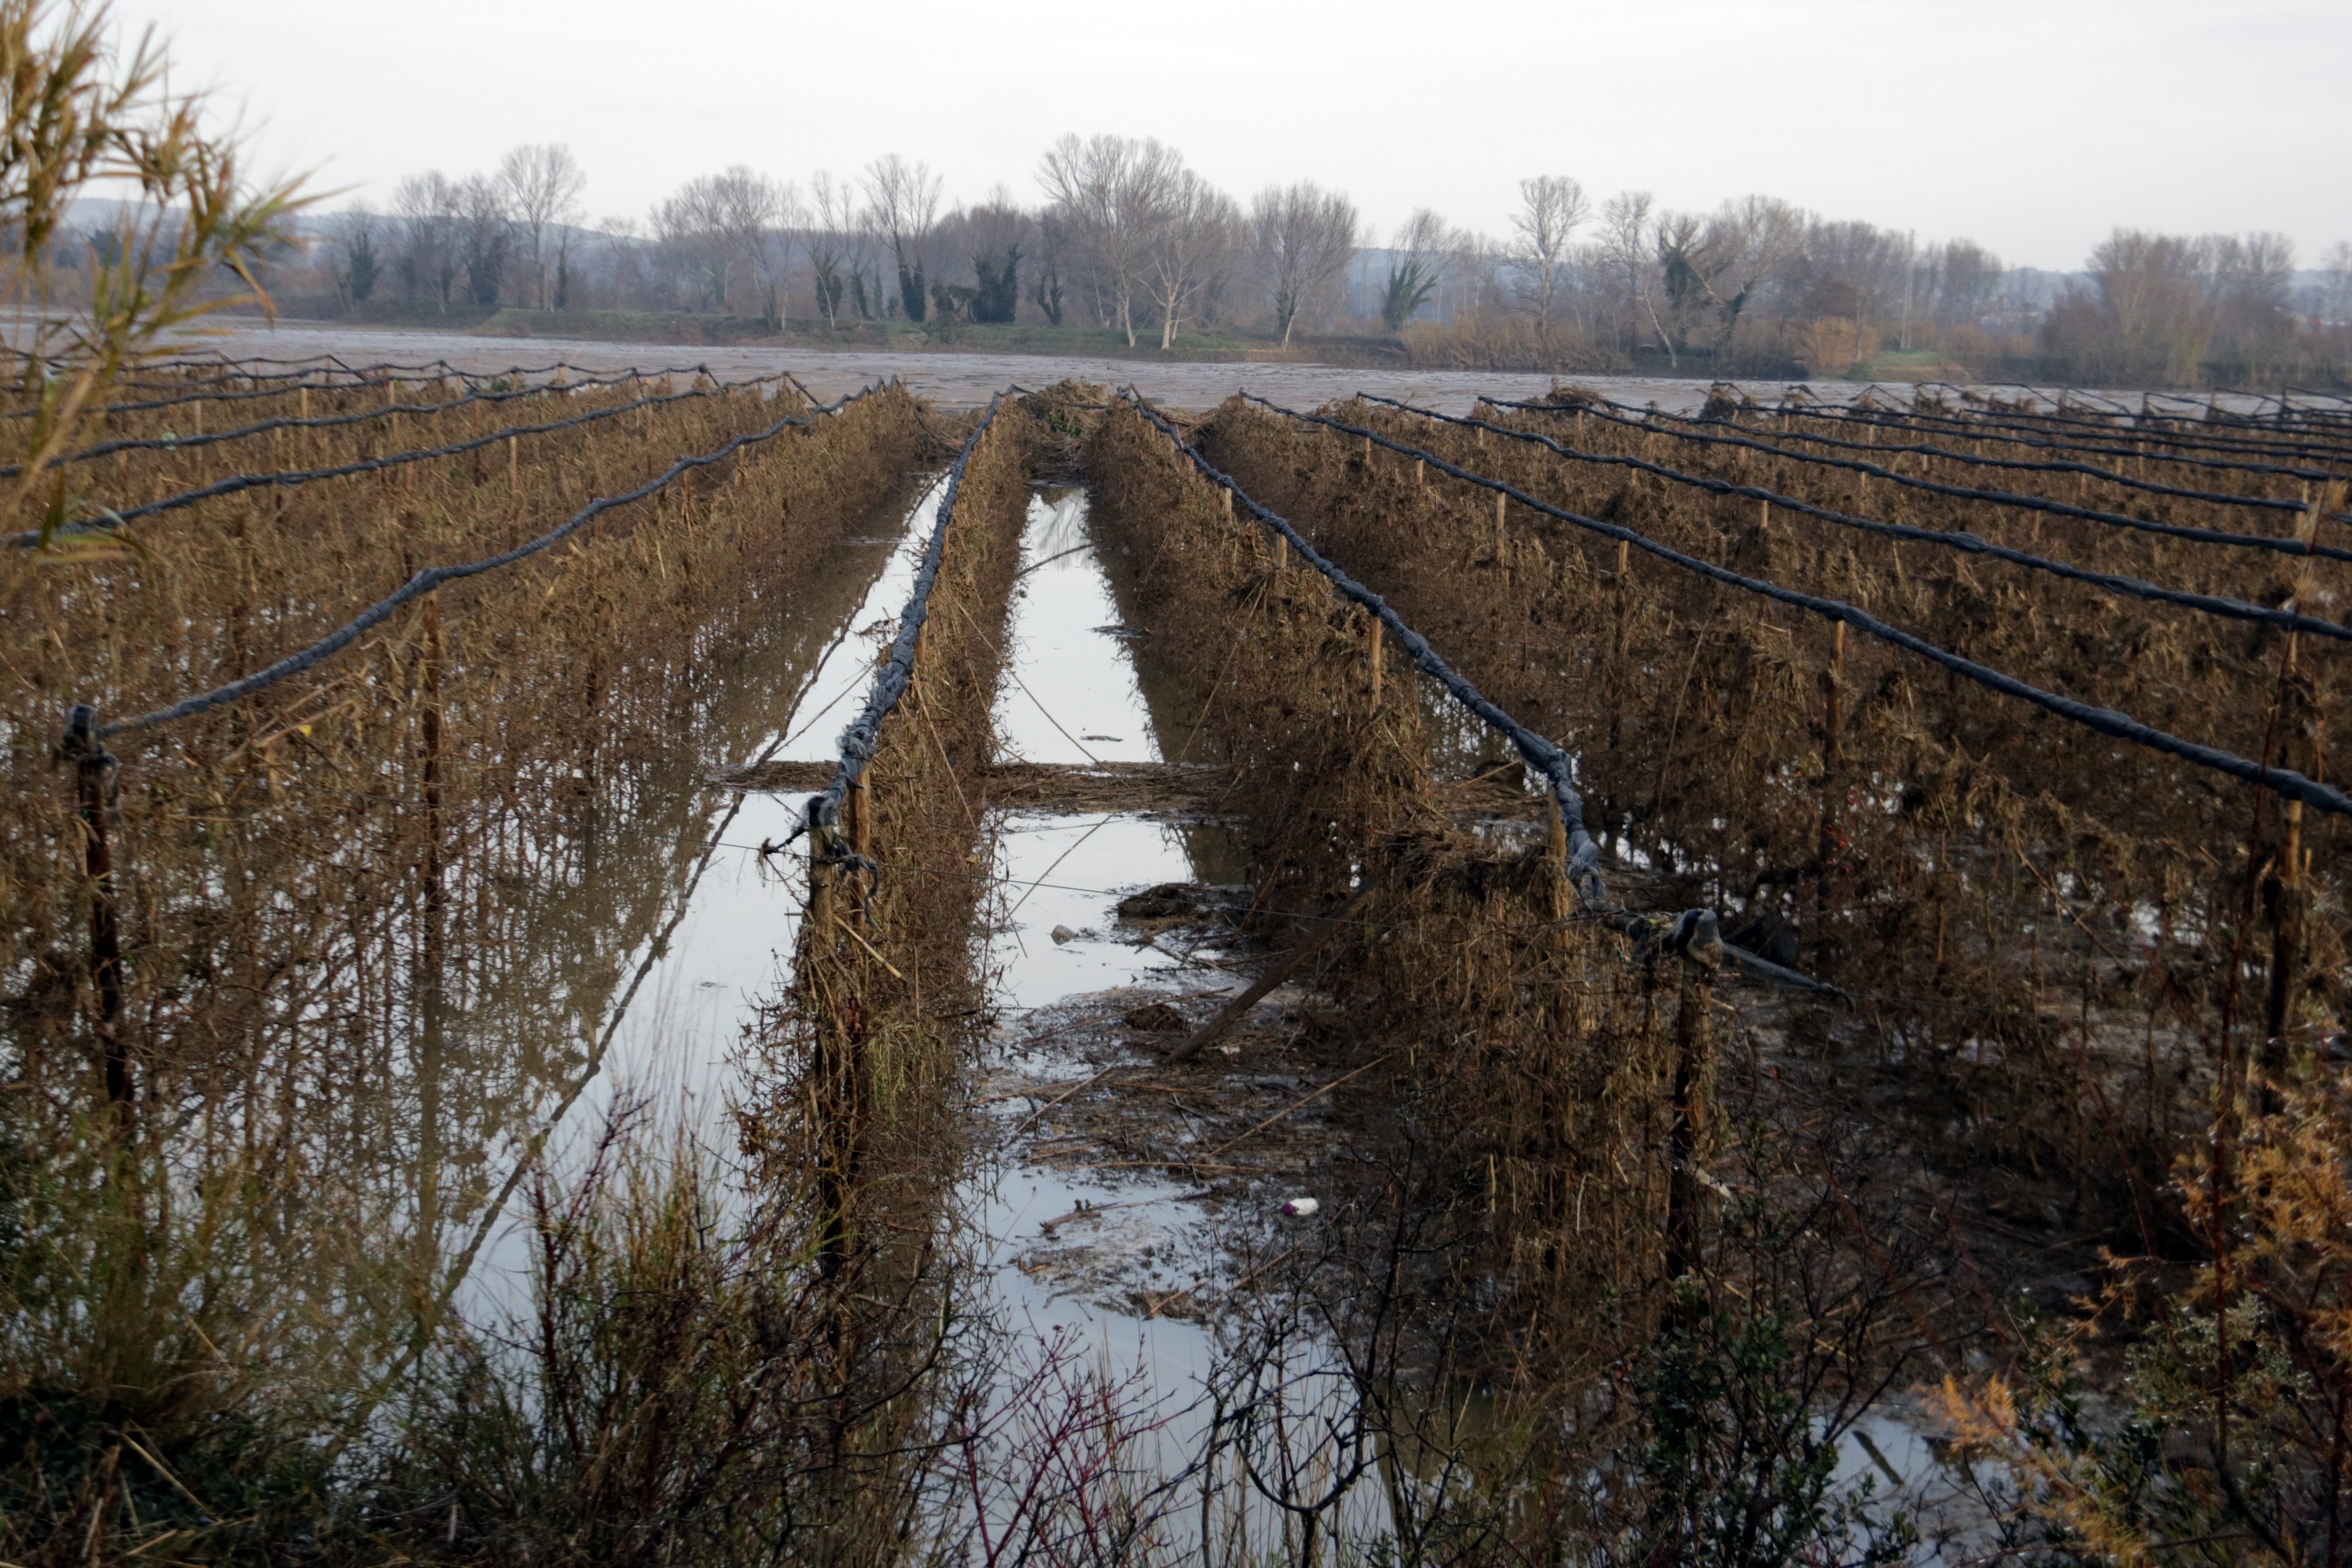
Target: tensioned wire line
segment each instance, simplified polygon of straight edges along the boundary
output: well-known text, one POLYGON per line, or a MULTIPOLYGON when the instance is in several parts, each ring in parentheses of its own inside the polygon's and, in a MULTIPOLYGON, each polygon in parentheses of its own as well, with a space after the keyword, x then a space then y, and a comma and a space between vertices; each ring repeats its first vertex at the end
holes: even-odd
POLYGON ((638 501, 658 492, 692 469, 715 464, 745 447, 764 443, 789 429, 810 425, 883 389, 870 386, 803 416, 788 416, 760 430, 739 435, 706 454, 678 458, 662 473, 625 492, 592 500, 563 523, 515 548, 471 562, 420 570, 397 590, 374 603, 335 631, 258 672, 167 707, 96 728, 95 736, 100 740, 186 719, 225 703, 242 700, 331 657, 407 603, 448 582, 485 574, 538 554, 573 534, 604 511, 638 501))
MULTIPOLYGON (((372 365, 343 372, 356 378, 349 381, 313 381, 310 375, 337 372, 298 373, 282 376, 227 376, 199 383, 120 381, 111 384, 115 388, 156 389, 217 386, 246 381, 282 381, 289 384, 250 387, 234 391, 184 391, 171 396, 102 405, 89 411, 94 415, 144 411, 186 405, 211 405, 266 398, 284 398, 307 389, 327 392, 361 392, 383 387, 399 373, 422 373, 436 367, 372 365)), ((585 374, 580 381, 538 383, 527 390, 558 391, 575 386, 696 373, 709 374, 709 366, 698 364, 585 374)), ((470 382, 511 380, 584 369, 565 361, 541 367, 514 367, 497 371, 467 372, 442 366, 443 374, 421 376, 423 383, 449 380, 470 382)), ((29 418, 40 412, 36 407, 0 410, 0 419, 29 418)))
MULTIPOLYGON (((1377 594, 1323 555, 1295 526, 1254 499, 1232 478, 1212 465, 1130 385, 1118 394, 1156 427, 1202 476, 1229 492, 1239 505, 1286 539, 1303 562, 1323 576, 1341 595, 1372 614, 1423 673, 1437 682, 1454 700, 1507 741, 1528 764, 1549 781, 1554 807, 1564 832, 1569 851, 1564 874, 1589 917, 1638 941, 1662 938, 1679 950, 1715 920, 1712 910, 1689 910, 1669 918, 1644 917, 1611 901, 1599 868, 1602 850, 1585 823, 1581 798, 1569 757, 1556 743, 1518 722, 1456 671, 1377 594)), ((1726 942, 1722 952, 1743 967, 1775 984, 1821 994, 1843 994, 1839 989, 1726 942)))
MULTIPOLYGON (((400 466, 460 455, 510 438, 551 433, 617 416, 641 409, 756 387, 777 377, 771 375, 739 383, 722 384, 641 398, 551 422, 512 426, 446 446, 415 449, 324 468, 231 476, 196 489, 121 510, 103 510, 97 516, 71 522, 47 534, 47 539, 112 531, 131 521, 221 496, 265 487, 297 487, 306 483, 373 472, 400 466)), ((34 548, 46 541, 41 530, 30 530, 7 537, 5 542, 22 548, 34 548)), ((874 389, 869 387, 852 396, 862 397, 874 389)))
MULTIPOLYGON (((476 388, 442 403, 391 404, 357 411, 310 417, 281 416, 216 432, 110 439, 50 459, 44 468, 52 468, 132 450, 182 451, 282 430, 331 429, 373 423, 405 416, 432 416, 479 404, 496 404, 529 398, 539 398, 638 379, 635 374, 585 379, 562 386, 547 384, 498 390, 476 388)), ((0 479, 14 478, 23 471, 21 464, 0 465, 0 479)), ((736 385, 749 385, 780 378, 772 375, 736 385)), ((708 367, 697 366, 696 373, 709 377, 708 367)))
POLYGON ((1893 428, 1939 427, 1977 439, 2065 449, 2093 450, 2226 470, 2284 474, 2299 478, 2324 478, 2326 473, 2247 458, 2311 457, 2307 445, 2231 441, 2145 425, 2120 425, 2110 419, 2052 413, 1985 410, 1961 413, 1864 405, 1782 405, 1770 412, 1828 423, 1843 422, 1893 428), (2242 454, 2239 458, 2197 456, 2201 452, 2242 454), (2161 443, 2162 450, 2148 451, 2131 443, 2161 443))
POLYGON ((1834 404, 1786 399, 1776 405, 1750 403, 1746 410, 1847 426, 1936 431, 1979 441, 2146 458, 2222 470, 2310 478, 2326 477, 2322 472, 2254 459, 2263 457, 2306 458, 2314 455, 2303 445, 2219 440, 2149 423, 2124 424, 2122 420, 2141 421, 2142 416, 2119 408, 2111 416, 2095 409, 2046 411, 1884 405, 1869 403, 1834 404), (2200 452, 2242 453, 2236 458, 2195 455, 2200 452))
POLYGON ((2352 795, 2291 769, 2260 763, 2151 727, 2116 710, 2096 707, 2033 686, 2002 671, 1985 666, 1883 621, 1855 605, 1748 576, 1685 552, 1626 527, 1574 512, 1538 499, 1507 483, 1468 470, 1442 458, 1373 431, 1251 397, 1251 401, 1301 422, 1327 426, 1412 458, 1465 483, 1496 491, 1533 510, 1632 546, 1695 574, 1850 626, 1995 691, 2017 699, 2096 732, 2222 773, 2335 815, 2352 816, 2352 795))
MULTIPOLYGON (((388 384, 385 379, 342 382, 307 382, 300 385, 272 386, 232 391, 205 391, 170 396, 100 405, 87 411, 94 416, 148 411, 165 408, 199 405, 209 406, 262 399, 286 399, 306 389, 325 392, 347 393, 380 389, 388 384)), ((28 407, 0 411, 0 419, 22 419, 35 416, 41 410, 28 407)), ((116 383, 117 386, 136 384, 152 386, 168 384, 138 384, 116 383)))
MULTIPOLYGON (((2174 397, 2167 393, 2144 394, 2139 410, 2115 405, 2113 415, 2061 401, 2051 410, 1991 407, 1983 410, 1985 417, 2005 421, 2038 419, 2113 436, 2173 439, 2211 450, 2269 452, 2320 451, 2342 453, 2336 437, 2347 433, 2333 421, 2318 424, 2297 422, 2270 412, 2243 413, 2190 401, 2185 408, 2165 409, 2153 406, 2149 399, 2174 397), (2118 417, 2132 423, 2120 428, 2113 422, 2118 417)), ((2231 395, 2270 398, 2270 394, 2241 393, 2231 395)), ((1957 391, 1949 383, 1927 384, 1957 391)))
MULTIPOLYGON (((2170 440, 2210 450, 2295 454, 2314 447, 2304 428, 2267 413, 2238 413, 2191 401, 2186 409, 2157 409, 2147 400, 2173 395, 2145 393, 2139 409, 2079 388, 2042 389, 2014 383, 1986 384, 2020 388, 2032 398, 2049 402, 2050 407, 2002 402, 1949 383, 1932 381, 1897 391, 1874 384, 1850 404, 1832 404, 1816 400, 1811 410, 1784 403, 1781 410, 1808 417, 1828 417, 1840 413, 1875 422, 1913 418, 1956 423, 1955 412, 1968 415, 1970 423, 2034 429, 2047 434, 2063 426, 2120 440, 2170 440), (1940 389, 1958 395, 1962 407, 1921 405, 1915 394, 1924 389, 1940 389), (1891 403, 1871 402, 1871 393, 1887 393, 1891 403)), ((2267 394, 2239 392, 2228 395, 2276 400, 2267 394)), ((2333 443, 2315 443, 2324 453, 2333 443)))
POLYGON ((1863 474, 1910 489, 1951 498, 2095 522, 2108 526, 2203 542, 2303 557, 2307 555, 2352 563, 2352 549, 2283 538, 2158 521, 2021 493, 1949 484, 1900 474, 1883 466, 1856 459, 1785 452, 1751 437, 1664 429, 1592 404, 1553 405, 1528 401, 1489 398, 1489 405, 1554 415, 1585 413, 1607 422, 1696 444, 1732 447, 1863 474))
POLYGON ((2267 625, 2352 643, 2352 627, 2291 609, 2267 607, 2228 597, 2174 589, 2121 574, 2095 571, 1991 542, 1974 533, 1923 528, 1858 516, 1804 501, 1765 488, 1683 471, 1637 457, 1591 452, 1565 446, 1552 437, 1471 417, 1449 415, 1381 395, 1360 392, 1354 395, 1362 402, 1392 407, 1422 418, 1481 430, 1543 447, 1566 460, 1632 468, 1715 494, 1758 500, 1796 513, 1892 538, 1934 544, 2042 572, 2134 600, 2175 605, 2221 618, 2267 625))
MULTIPOLYGON (((2331 469, 2295 465, 2341 459, 2326 445, 2220 442, 2155 426, 2105 424, 2063 425, 2043 416, 2009 416, 1864 406, 1835 411, 1789 407, 1773 411, 1819 424, 1948 437, 1952 438, 2156 461, 2221 472, 2291 478, 2306 481, 2331 478, 2331 469)), ((1820 439, 1798 429, 1784 433, 1820 439)))
MULTIPOLYGON (((1866 443, 1813 431, 1791 430, 1772 433, 1780 439, 1888 455, 1916 455, 1964 465, 2033 472, 2073 474, 2157 495, 2241 509, 2303 513, 2309 503, 2293 498, 2239 495, 2167 485, 2068 458, 2035 459, 1965 453, 1920 442, 1906 444, 1866 443)), ((1650 421, 1669 420, 1677 426, 1720 426, 1729 422, 1665 410, 1635 410, 1624 404, 1603 399, 1607 405, 1624 412, 1646 414, 1650 421)), ((1817 455, 1799 449, 1782 454, 1793 461, 1809 462, 1817 455)), ((2323 479, 2327 476, 2315 470, 2293 470, 2296 478, 2323 479)), ((1916 434, 1895 427, 1898 434, 1916 434)))

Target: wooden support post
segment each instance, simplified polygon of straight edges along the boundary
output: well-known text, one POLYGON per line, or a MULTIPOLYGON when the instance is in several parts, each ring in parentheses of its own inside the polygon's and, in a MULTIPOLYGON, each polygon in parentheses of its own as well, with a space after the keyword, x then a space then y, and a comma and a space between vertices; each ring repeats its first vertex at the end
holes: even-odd
POLYGON ((1549 878, 1550 918, 1556 921, 1565 920, 1574 906, 1573 889, 1569 881, 1570 848, 1567 823, 1555 796, 1547 814, 1547 862, 1550 874, 1549 878))
POLYGON ((1767 500, 1759 501, 1759 531, 1768 531, 1770 524, 1770 502, 1767 500))
POLYGON ((425 845, 422 859, 423 900, 425 924, 421 946, 427 998, 437 1002, 443 988, 446 940, 445 926, 446 888, 442 852, 444 762, 446 713, 442 697, 443 638, 436 590, 424 595, 421 683, 425 700, 420 718, 425 845))
MULTIPOLYGON (((821 1276, 828 1281, 838 1279, 846 1266, 850 1242, 849 1203, 856 1161, 856 1040, 841 1008, 854 1004, 854 998, 836 994, 814 1015, 811 1069, 820 1153, 816 1162, 818 1263, 821 1276)), ((803 977, 817 964, 831 970, 836 952, 836 862, 840 841, 835 826, 813 820, 810 830, 811 853, 809 899, 803 921, 800 958, 803 977)))
POLYGON ((1414 460, 1414 482, 1417 487, 1425 487, 1424 460, 1417 458, 1414 460))
POLYGON ((519 451, 519 437, 510 436, 508 439, 509 464, 510 495, 520 497, 519 451))
POLYGON ((77 808, 83 833, 85 873, 90 888, 90 967, 99 999, 99 1035, 105 1096, 119 1117, 128 1120, 136 1093, 122 1025, 124 993, 118 904, 113 873, 107 790, 115 760, 105 752, 98 737, 95 709, 83 703, 71 710, 59 754, 75 764, 77 808))
POLYGON ((1230 522, 1234 517, 1234 491, 1228 487, 1224 487, 1221 489, 1225 518, 1230 522))
POLYGON ((1376 616, 1372 620, 1370 652, 1371 706, 1375 711, 1381 706, 1383 694, 1383 650, 1384 623, 1376 616))
POLYGON ((1304 942, 1267 970, 1257 981, 1169 1053, 1167 1062, 1179 1063, 1191 1060, 1224 1034, 1259 1001, 1286 981, 1315 953, 1333 939, 1374 895, 1379 884, 1367 880, 1341 907, 1326 918, 1314 932, 1304 942))
MULTIPOLYGON (((872 802, 869 784, 866 774, 862 772, 852 783, 847 800, 850 850, 855 855, 864 859, 870 855, 872 828, 872 802)), ((872 888, 864 874, 853 872, 853 881, 857 896, 856 901, 863 922, 872 888)))
POLYGON ((811 948, 831 951, 830 927, 835 913, 835 866, 838 835, 833 826, 812 823, 809 836, 811 844, 810 885, 807 918, 811 948))
MULTIPOLYGON (((2284 805, 2283 831, 2272 868, 2262 889, 2273 931, 2263 1057, 2264 1066, 2274 1072, 2287 1067, 2286 1036, 2291 1026, 2305 958, 2306 907, 2310 899, 2303 885, 2308 855, 2303 847, 2303 802, 2291 800, 2284 805)), ((2282 734, 2292 737, 2311 725, 2311 756, 2297 758, 2290 748, 2283 758, 2314 772, 2320 756, 2319 715, 2308 712, 2298 674, 2298 634, 2291 630, 2286 636, 2280 677, 2283 708, 2273 719, 2282 734)), ((2316 498, 2305 487, 2305 510, 2297 536, 2305 544, 2315 537, 2323 514, 2342 505, 2342 485, 2323 485, 2316 498)), ((2302 610, 2313 584, 2307 560, 2286 607, 2302 610)))
POLYGON ((1277 531, 1276 535, 1276 562, 1275 570, 1277 577, 1286 572, 1287 567, 1288 546, 1286 534, 1277 531))
POLYGON ((1617 574, 1622 583, 1628 576, 1630 555, 1630 542, 1621 538, 1618 543, 1616 568, 1617 574))
MULTIPOLYGON (((1702 1177, 1712 1099, 1712 984, 1722 954, 1719 942, 1694 941, 1680 957, 1667 1149, 1669 1163, 1664 1275, 1670 1282, 1696 1270, 1703 1261, 1704 1222, 1708 1186, 1702 1177)), ((1712 937, 1713 917, 1705 916, 1706 936, 1712 937)))
POLYGON ((1832 872, 1839 851, 1838 805, 1840 741, 1843 719, 1842 701, 1846 626, 1843 620, 1834 625, 1831 661, 1821 678, 1824 716, 1821 752, 1822 766, 1815 885, 1815 923, 1818 941, 1825 930, 1831 900, 1832 872))
POLYGON ((1498 563, 1505 558, 1507 543, 1507 495, 1498 490, 1495 495, 1495 552, 1498 563))
POLYGON ((2291 800, 2285 806, 2284 827, 2270 885, 2263 888, 2273 930, 2263 1057, 2265 1066, 2275 1071, 2287 1067, 2286 1037, 2291 1025, 2303 962, 2305 895, 2301 886, 2306 867, 2306 853, 2302 847, 2303 802, 2291 800))

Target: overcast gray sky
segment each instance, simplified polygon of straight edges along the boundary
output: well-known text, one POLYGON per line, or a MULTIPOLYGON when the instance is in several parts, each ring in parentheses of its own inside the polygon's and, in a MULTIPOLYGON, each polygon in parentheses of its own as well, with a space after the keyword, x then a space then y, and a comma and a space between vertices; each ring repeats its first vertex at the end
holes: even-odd
POLYGON ((381 203, 398 176, 427 167, 467 174, 521 140, 568 142, 588 170, 591 212, 637 215, 682 179, 741 162, 796 181, 897 150, 940 170, 950 198, 977 198, 999 182, 1031 202, 1038 153, 1064 130, 1160 136, 1240 198, 1266 184, 1309 176, 1349 191, 1383 234, 1417 205, 1500 234, 1523 174, 1566 172, 1599 197, 1633 186, 1686 208, 1755 191, 1938 238, 1969 236, 2020 264, 2072 268, 2110 227, 2286 232, 2305 266, 2352 229, 2351 3, 2347 0, 1557 0, 1482 5, 1260 0, 1105 5, 876 0, 814 5, 757 0, 117 0, 120 19, 163 29, 186 85, 212 85, 256 127, 265 156, 381 203))

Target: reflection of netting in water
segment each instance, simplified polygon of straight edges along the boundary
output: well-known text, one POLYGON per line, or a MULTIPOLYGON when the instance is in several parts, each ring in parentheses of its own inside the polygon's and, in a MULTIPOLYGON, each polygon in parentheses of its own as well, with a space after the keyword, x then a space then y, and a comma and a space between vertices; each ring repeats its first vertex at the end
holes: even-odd
MULTIPOLYGON (((52 1185, 16 1215, 49 1276, 46 1308, 10 1278, 18 1329, 56 1331, 40 1352, 15 1338, 7 1377, 179 1392, 129 1416, 179 1442, 180 1423, 301 1385, 331 1391, 330 1408, 284 1411, 332 1435, 344 1401, 413 1358, 468 1254, 476 1221, 548 1107, 576 1092, 634 951, 650 937, 704 847, 707 752, 762 728, 744 675, 787 661, 823 630, 772 612, 806 562, 893 490, 919 438, 906 398, 887 394, 601 523, 542 565, 445 589, 321 666, 126 748, 109 809, 125 993, 114 1038, 130 1068, 125 1139, 84 1138, 104 1097, 73 784, 35 749, 68 696, 123 713, 269 662, 418 564, 497 549, 687 451, 706 451, 794 407, 753 393, 711 393, 479 455, 180 510, 141 526, 137 552, 16 574, 5 589, 14 637, 0 658, 16 735, 5 839, 8 959, 9 1144, 50 1150, 52 1185), (216 1375, 215 1345, 234 1348, 238 1371, 216 1375)), ((103 458, 156 490, 203 479, 201 452, 103 458)), ((485 405, 443 415, 444 422, 511 418, 485 405)))

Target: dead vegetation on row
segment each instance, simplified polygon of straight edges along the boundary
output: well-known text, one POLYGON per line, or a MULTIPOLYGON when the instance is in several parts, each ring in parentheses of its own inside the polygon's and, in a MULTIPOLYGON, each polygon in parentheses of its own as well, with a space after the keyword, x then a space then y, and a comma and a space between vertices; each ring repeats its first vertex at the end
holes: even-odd
MULTIPOLYGON (((752 390, 687 399, 504 450, 212 502, 136 524, 121 552, 58 565, 20 558, 5 583, 10 772, 3 893, 8 924, 5 1411, 11 1448, 5 1554, 37 1562, 67 1540, 95 1561, 163 1545, 194 1555, 273 1555, 287 1540, 508 1550, 572 1534, 610 1460, 591 1434, 626 1426, 612 1389, 667 1377, 668 1353, 646 1320, 599 1316, 633 1288, 619 1268, 714 1268, 724 1254, 689 1245, 710 1221, 709 1170, 690 1159, 652 1182, 673 1152, 626 1125, 575 1190, 531 1175, 536 1134, 598 1075, 646 946, 657 947, 707 850, 709 763, 765 733, 778 682, 800 682, 856 600, 826 590, 810 564, 896 494, 923 440, 908 398, 878 394, 600 522, 558 554, 415 605, 314 671, 176 727, 120 739, 107 801, 121 939, 120 1011, 89 970, 91 901, 72 770, 49 762, 68 701, 93 701, 109 717, 163 703, 298 648, 420 565, 482 554, 793 408, 752 390), (511 1202, 530 1214, 540 1287, 516 1323, 457 1321, 449 1297, 511 1202), (562 1416, 570 1442, 524 1441, 514 1423, 527 1408, 562 1416)), ((160 457, 134 499, 205 477, 160 457)), ((443 416, 455 424, 512 423, 512 405, 443 416)))

